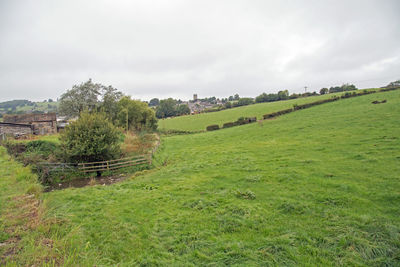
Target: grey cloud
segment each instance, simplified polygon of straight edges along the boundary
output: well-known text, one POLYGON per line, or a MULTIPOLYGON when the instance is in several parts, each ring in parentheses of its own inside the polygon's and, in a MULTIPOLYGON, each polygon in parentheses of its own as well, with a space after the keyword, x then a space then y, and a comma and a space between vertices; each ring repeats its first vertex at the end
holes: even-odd
POLYGON ((91 78, 97 82, 113 86, 136 98, 166 97, 189 98, 195 92, 202 96, 227 96, 236 93, 248 96, 254 96, 262 92, 271 92, 282 89, 299 93, 306 84, 312 90, 345 82, 354 82, 361 87, 380 86, 392 80, 400 78, 400 19, 398 12, 400 5, 397 0, 375 1, 213 1, 105 1, 17 1, 5 0, 0 2, 0 100, 23 98, 38 100, 57 97, 72 86, 91 78))

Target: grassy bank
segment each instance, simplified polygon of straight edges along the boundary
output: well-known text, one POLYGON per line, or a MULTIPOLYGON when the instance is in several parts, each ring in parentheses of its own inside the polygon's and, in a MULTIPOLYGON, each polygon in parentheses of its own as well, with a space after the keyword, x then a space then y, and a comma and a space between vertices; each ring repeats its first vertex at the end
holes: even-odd
MULTIPOLYGON (((394 266, 399 264, 400 246, 400 151, 400 90, 351 98, 310 108, 256 124, 245 125, 213 132, 167 137, 163 139, 155 160, 160 168, 144 172, 121 183, 108 186, 97 186, 46 193, 42 198, 46 207, 45 218, 56 218, 59 223, 52 225, 47 232, 37 234, 53 241, 50 251, 62 259, 62 263, 68 266, 94 266, 173 265, 177 266, 222 265, 252 266, 271 265, 332 266, 336 265, 353 266, 394 266), (372 101, 387 99, 385 104, 372 105, 372 101)), ((25 248, 18 255, 26 256, 24 264, 37 254, 25 248)))

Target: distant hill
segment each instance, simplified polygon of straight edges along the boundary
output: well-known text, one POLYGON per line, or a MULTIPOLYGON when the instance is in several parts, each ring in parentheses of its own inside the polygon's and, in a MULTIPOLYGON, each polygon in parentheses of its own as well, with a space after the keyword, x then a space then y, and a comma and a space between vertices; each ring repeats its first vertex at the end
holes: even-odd
POLYGON ((58 107, 59 103, 50 99, 40 102, 35 102, 27 100, 14 100, 2 102, 0 102, 0 118, 1 118, 3 114, 19 114, 34 113, 38 113, 57 112, 58 107))

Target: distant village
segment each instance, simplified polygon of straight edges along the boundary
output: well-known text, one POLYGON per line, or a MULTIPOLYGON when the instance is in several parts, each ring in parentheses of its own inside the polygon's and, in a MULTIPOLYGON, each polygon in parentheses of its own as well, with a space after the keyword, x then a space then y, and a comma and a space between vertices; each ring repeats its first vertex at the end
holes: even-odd
POLYGON ((224 104, 220 99, 212 99, 211 97, 211 100, 207 99, 198 99, 197 93, 193 95, 193 100, 189 101, 185 101, 181 103, 184 104, 188 106, 191 114, 195 114, 200 113, 207 109, 214 108, 212 107, 220 106, 224 104))

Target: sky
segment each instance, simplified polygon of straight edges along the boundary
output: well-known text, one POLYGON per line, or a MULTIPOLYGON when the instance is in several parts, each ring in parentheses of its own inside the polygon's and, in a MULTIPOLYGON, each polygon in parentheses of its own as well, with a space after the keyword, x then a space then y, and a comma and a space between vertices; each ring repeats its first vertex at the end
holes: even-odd
POLYGON ((264 92, 271 93, 287 89, 291 93, 317 90, 350 82, 361 88, 380 87, 400 78, 400 0, 359 1, 345 0, 292 1, 242 0, 145 0, 141 1, 97 0, 58 0, 0 0, 0 101, 16 99, 26 99, 38 101, 51 98, 56 99, 73 86, 91 78, 94 82, 112 86, 136 99, 149 100, 154 97, 161 99, 171 97, 184 100, 191 99, 195 92, 200 97, 226 97, 237 93, 241 96, 254 97, 264 92))

